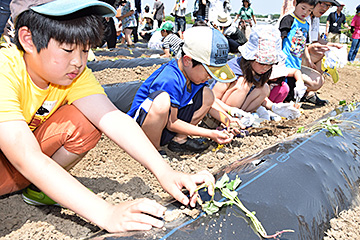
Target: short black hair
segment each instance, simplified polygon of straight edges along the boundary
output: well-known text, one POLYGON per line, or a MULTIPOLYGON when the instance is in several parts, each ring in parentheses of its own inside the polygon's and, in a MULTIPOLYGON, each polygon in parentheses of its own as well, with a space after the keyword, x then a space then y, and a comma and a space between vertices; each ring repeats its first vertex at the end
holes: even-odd
MULTIPOLYGON (((198 65, 202 64, 202 63, 196 60, 195 61, 192 57, 191 61, 192 59, 192 66, 193 68, 197 66, 198 65)), ((184 51, 182 49, 181 52, 181 56, 182 58, 185 54, 186 55, 184 51)))
POLYGON ((296 5, 300 4, 301 3, 305 3, 310 5, 311 6, 315 6, 317 4, 317 0, 296 0, 296 5))
POLYGON ((102 17, 81 11, 66 16, 58 17, 52 17, 43 15, 30 10, 28 10, 19 15, 16 20, 15 27, 15 34, 14 41, 19 50, 25 51, 24 50, 19 41, 18 30, 25 25, 31 32, 32 36, 32 40, 39 53, 41 49, 46 49, 51 38, 57 41, 61 44, 64 43, 94 47, 100 45, 102 41, 104 28, 102 22, 102 17))

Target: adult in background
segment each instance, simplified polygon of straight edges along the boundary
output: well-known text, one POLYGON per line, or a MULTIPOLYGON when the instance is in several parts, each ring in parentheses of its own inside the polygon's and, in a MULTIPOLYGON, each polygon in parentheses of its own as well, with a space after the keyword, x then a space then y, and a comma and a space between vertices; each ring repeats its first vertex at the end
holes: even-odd
POLYGON ((343 9, 345 5, 344 3, 339 1, 340 6, 338 6, 336 11, 329 14, 327 20, 325 34, 327 37, 326 39, 330 42, 340 43, 340 38, 341 32, 340 30, 343 23, 344 27, 350 29, 346 21, 346 17, 342 12, 343 9))
POLYGON ((158 24, 157 28, 160 28, 163 21, 164 23, 165 19, 165 8, 163 3, 159 0, 155 0, 153 8, 153 18, 155 21, 156 19, 158 24))
POLYGON ((122 1, 121 4, 122 7, 121 12, 121 16, 117 18, 122 21, 122 25, 125 36, 125 39, 127 43, 128 47, 134 47, 134 44, 131 38, 132 31, 136 28, 136 21, 134 13, 135 13, 135 6, 132 0, 128 0, 126 1, 122 1))
POLYGON ((352 43, 348 56, 348 61, 350 61, 352 63, 354 61, 358 51, 360 44, 360 5, 358 5, 356 9, 356 14, 352 20, 351 25, 352 39, 352 43))
MULTIPOLYGON (((310 56, 311 61, 302 61, 302 65, 310 67, 316 70, 321 73, 323 72, 321 68, 321 63, 326 51, 330 50, 329 47, 336 47, 341 49, 342 45, 338 43, 332 43, 320 38, 319 28, 320 26, 320 17, 327 12, 330 7, 335 6, 341 6, 336 0, 318 0, 311 14, 306 19, 310 25, 309 38, 309 43, 308 49, 310 56)), ((331 76, 334 78, 335 76, 331 76)))
MULTIPOLYGON (((103 40, 101 45, 104 45, 106 42, 107 48, 114 48, 116 47, 117 37, 117 33, 114 19, 110 17, 103 17, 104 35, 103 40)), ((116 5, 117 4, 116 0, 100 0, 103 2, 107 3, 112 6, 116 9, 117 8, 116 5)))
POLYGON ((185 17, 187 5, 187 0, 176 0, 175 6, 174 7, 173 12, 175 19, 175 27, 174 31, 178 33, 181 39, 183 39, 183 37, 182 33, 185 31, 186 27, 186 21, 185 17))
POLYGON ((11 0, 0 0, 0 37, 4 32, 4 30, 8 20, 10 16, 10 7, 9 7, 11 0))
POLYGON ((204 21, 208 18, 206 16, 207 14, 205 13, 208 13, 209 3, 207 0, 195 0, 194 4, 194 8, 193 17, 195 17, 195 22, 204 21))
POLYGON ((246 37, 245 36, 241 30, 236 26, 232 20, 230 15, 224 12, 218 15, 218 17, 217 22, 213 26, 223 33, 223 35, 227 38, 229 46, 229 52, 233 53, 237 53, 239 52, 238 47, 246 43, 247 41, 246 37))
POLYGON ((243 0, 243 5, 240 9, 234 20, 236 22, 238 18, 240 18, 240 22, 239 24, 243 33, 244 33, 248 40, 251 32, 252 24, 252 20, 253 20, 255 25, 257 23, 255 18, 253 9, 249 6, 251 6, 250 0, 243 0))
POLYGON ((157 27, 157 23, 155 23, 153 19, 152 14, 148 13, 144 13, 143 16, 143 17, 145 20, 145 24, 143 28, 139 31, 139 35, 147 42, 149 41, 152 35, 156 30, 155 24, 157 27))
POLYGON ((134 0, 135 8, 134 14, 136 22, 136 26, 133 30, 132 33, 134 41, 134 43, 138 42, 138 32, 139 24, 139 20, 141 17, 141 0, 134 0))

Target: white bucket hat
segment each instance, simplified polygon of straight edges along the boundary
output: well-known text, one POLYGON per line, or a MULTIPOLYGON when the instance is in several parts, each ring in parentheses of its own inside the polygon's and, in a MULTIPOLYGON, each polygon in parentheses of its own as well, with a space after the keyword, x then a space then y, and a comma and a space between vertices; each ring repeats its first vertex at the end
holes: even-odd
POLYGON ((286 56, 282 50, 282 40, 280 36, 280 31, 273 26, 264 25, 262 26, 257 26, 252 29, 248 42, 238 48, 243 58, 247 60, 254 60, 262 64, 276 64, 285 60, 286 56))

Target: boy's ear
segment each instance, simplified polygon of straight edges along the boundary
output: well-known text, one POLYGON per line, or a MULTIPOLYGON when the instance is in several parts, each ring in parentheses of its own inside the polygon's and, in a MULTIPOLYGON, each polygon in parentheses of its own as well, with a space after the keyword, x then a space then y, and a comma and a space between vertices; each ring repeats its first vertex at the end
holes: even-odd
POLYGON ((26 53, 31 53, 35 50, 36 52, 36 48, 34 45, 32 40, 32 36, 31 31, 27 28, 29 27, 24 26, 20 28, 19 27, 18 34, 19 41, 26 53))
POLYGON ((186 55, 185 55, 181 58, 183 58, 183 62, 184 66, 188 66, 186 67, 191 66, 192 68, 192 58, 190 56, 186 55))

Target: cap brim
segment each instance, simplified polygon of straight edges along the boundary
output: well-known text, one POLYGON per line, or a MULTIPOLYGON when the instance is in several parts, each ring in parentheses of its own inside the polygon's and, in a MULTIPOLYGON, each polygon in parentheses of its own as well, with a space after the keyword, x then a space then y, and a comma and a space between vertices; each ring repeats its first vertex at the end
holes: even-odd
POLYGON ((211 76, 216 80, 220 82, 232 82, 236 80, 236 76, 235 75, 227 64, 223 66, 219 67, 207 66, 209 65, 203 64, 204 67, 211 76))
POLYGON ((44 15, 53 16, 63 16, 71 14, 84 9, 90 8, 96 14, 100 15, 104 17, 112 17, 116 15, 116 10, 110 5, 104 2, 93 0, 75 0, 77 1, 69 0, 63 0, 61 1, 54 1, 50 2, 37 6, 31 7, 32 10, 36 12, 44 15))

